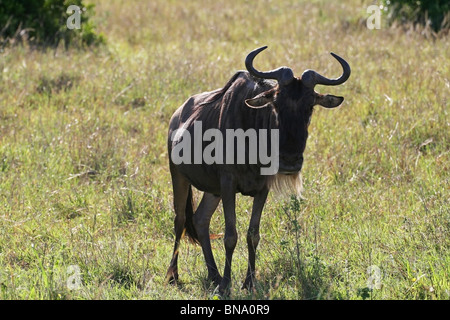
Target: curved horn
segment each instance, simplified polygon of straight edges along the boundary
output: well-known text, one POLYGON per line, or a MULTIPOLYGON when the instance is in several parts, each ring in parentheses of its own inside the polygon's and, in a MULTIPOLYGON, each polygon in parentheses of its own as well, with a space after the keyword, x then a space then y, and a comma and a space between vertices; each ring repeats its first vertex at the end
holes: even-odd
POLYGON ((275 79, 282 86, 289 84, 294 78, 293 72, 290 68, 286 67, 281 67, 267 72, 263 72, 256 70, 253 66, 253 61, 257 54, 266 49, 267 45, 262 47, 254 50, 248 54, 245 60, 245 65, 250 74, 256 77, 266 79, 275 79))
POLYGON ((306 70, 302 75, 301 79, 305 86, 309 87, 314 88, 315 85, 319 84, 332 86, 341 84, 345 82, 349 78, 351 71, 349 64, 345 60, 339 56, 331 52, 330 54, 340 63, 343 69, 343 73, 340 77, 335 79, 331 79, 327 78, 312 70, 306 70))

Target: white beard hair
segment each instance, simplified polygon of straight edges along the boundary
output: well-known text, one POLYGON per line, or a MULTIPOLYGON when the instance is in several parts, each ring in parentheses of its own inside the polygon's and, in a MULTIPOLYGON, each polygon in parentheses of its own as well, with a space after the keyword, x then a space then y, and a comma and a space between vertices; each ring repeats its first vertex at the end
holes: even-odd
POLYGON ((302 196, 303 189, 301 172, 291 175, 278 174, 274 175, 269 183, 270 190, 271 188, 277 196, 281 196, 283 198, 289 198, 293 195, 298 199, 304 199, 302 196))

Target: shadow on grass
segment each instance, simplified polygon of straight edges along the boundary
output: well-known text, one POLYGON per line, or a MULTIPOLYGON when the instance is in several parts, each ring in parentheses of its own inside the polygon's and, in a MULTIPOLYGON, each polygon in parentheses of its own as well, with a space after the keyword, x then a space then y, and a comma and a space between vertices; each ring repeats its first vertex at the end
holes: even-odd
POLYGON ((341 292, 335 291, 332 284, 336 277, 336 273, 333 267, 327 266, 317 257, 310 257, 302 261, 293 261, 291 257, 282 257, 274 261, 272 266, 268 272, 260 275, 257 280, 255 287, 252 291, 243 290, 236 292, 235 299, 262 299, 305 300, 339 300, 348 298, 341 292))

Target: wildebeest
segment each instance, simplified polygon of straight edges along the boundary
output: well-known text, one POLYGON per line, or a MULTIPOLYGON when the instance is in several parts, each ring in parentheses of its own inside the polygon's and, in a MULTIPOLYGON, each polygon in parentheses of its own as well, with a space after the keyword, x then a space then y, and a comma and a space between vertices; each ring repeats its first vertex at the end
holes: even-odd
MULTIPOLYGON (((255 252, 260 239, 259 232, 261 213, 270 189, 275 186, 284 187, 282 181, 298 189, 299 175, 303 162, 303 154, 306 144, 310 119, 315 105, 331 108, 339 106, 345 98, 327 94, 323 95, 313 91, 317 84, 331 86, 343 84, 350 77, 350 66, 345 60, 333 53, 330 54, 342 65, 343 73, 338 79, 329 79, 312 70, 306 70, 300 78, 294 77, 293 71, 287 67, 281 67, 272 71, 262 72, 253 68, 253 61, 256 55, 268 47, 264 46, 249 53, 245 61, 247 71, 238 71, 224 87, 213 91, 198 94, 191 97, 175 111, 170 121, 168 144, 170 169, 173 187, 175 218, 175 242, 173 254, 167 273, 166 281, 175 283, 178 279, 177 263, 180 241, 185 233, 193 240, 200 244, 206 261, 209 279, 219 286, 219 292, 223 294, 228 291, 231 279, 231 268, 233 252, 237 242, 235 202, 237 192, 254 197, 252 211, 247 235, 248 253, 248 269, 243 287, 250 288, 254 286, 255 266, 255 252), (260 170, 264 165, 259 161, 255 163, 209 163, 190 161, 183 163, 175 162, 172 155, 175 146, 181 139, 174 138, 176 130, 181 128, 194 136, 195 123, 202 122, 202 133, 211 128, 219 130, 225 135, 226 129, 259 129, 278 130, 278 174, 262 175, 260 170), (225 222, 224 242, 226 259, 223 277, 220 276, 211 248, 209 230, 210 220, 221 199, 222 200, 225 222), (194 211, 191 185, 204 193, 198 208, 194 211)), ((245 153, 248 160, 248 144, 243 151, 235 149, 236 153, 245 153)), ((205 147, 204 141, 201 145, 202 151, 205 147)))

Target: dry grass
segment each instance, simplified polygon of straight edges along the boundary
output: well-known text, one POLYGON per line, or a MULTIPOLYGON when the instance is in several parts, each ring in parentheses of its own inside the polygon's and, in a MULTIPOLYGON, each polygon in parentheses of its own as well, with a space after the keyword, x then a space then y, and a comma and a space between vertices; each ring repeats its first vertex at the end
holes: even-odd
MULTIPOLYGON (((173 111, 190 95, 222 86, 236 70, 243 69, 245 54, 262 44, 270 47, 254 62, 261 70, 288 64, 298 76, 308 67, 331 77, 339 75, 341 69, 328 53, 332 50, 348 60, 353 72, 347 84, 334 88, 317 87, 317 91, 345 96, 342 107, 330 111, 317 108, 312 120, 303 171, 306 200, 282 202, 271 196, 262 217, 262 238, 257 259, 257 288, 252 294, 239 289, 247 267, 247 252, 244 238, 249 219, 250 199, 239 196, 238 228, 240 237, 234 261, 232 298, 287 299, 448 299, 450 265, 449 158, 449 36, 433 38, 399 28, 372 30, 365 28, 366 9, 370 2, 352 0, 344 1, 189 1, 98 1, 95 21, 108 40, 107 46, 85 51, 31 51, 23 47, 9 48, 0 54, 0 298, 7 299, 209 299, 214 291, 206 281, 206 269, 200 248, 183 242, 180 259, 181 289, 162 285, 172 250, 172 194, 165 147, 168 121, 173 111), (370 265, 381 269, 381 287, 370 290, 370 265), (71 265, 79 266, 81 285, 73 291, 69 285, 71 265)), ((211 233, 223 233, 222 210, 213 217, 211 233)), ((219 265, 223 267, 224 253, 221 239, 212 241, 219 265)))

